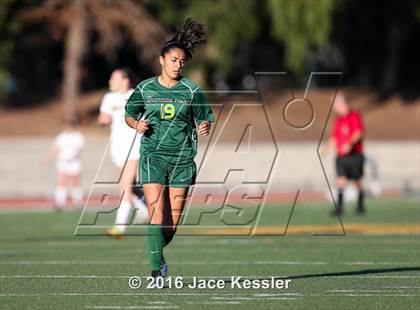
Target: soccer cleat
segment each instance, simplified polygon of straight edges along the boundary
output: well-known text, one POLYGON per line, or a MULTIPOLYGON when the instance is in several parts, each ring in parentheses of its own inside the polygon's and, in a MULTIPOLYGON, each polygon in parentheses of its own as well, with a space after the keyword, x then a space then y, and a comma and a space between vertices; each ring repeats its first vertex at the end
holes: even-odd
POLYGON ((120 240, 124 239, 124 234, 121 230, 116 227, 113 227, 106 230, 107 237, 108 236, 112 238, 115 238, 116 240, 120 240))
POLYGON ((147 288, 152 289, 161 289, 165 288, 164 283, 161 276, 157 276, 159 277, 153 277, 152 282, 149 284, 148 284, 147 288), (160 283, 156 283, 159 281, 160 281, 160 283))
POLYGON ((168 267, 166 262, 163 256, 162 255, 160 262, 160 276, 162 277, 166 277, 168 272, 168 267))
POLYGON ((159 282, 160 285, 159 286, 157 282, 162 280, 162 276, 161 275, 160 270, 152 270, 151 275, 152 281, 148 286, 148 288, 153 289, 158 289, 163 288, 163 282, 159 282))

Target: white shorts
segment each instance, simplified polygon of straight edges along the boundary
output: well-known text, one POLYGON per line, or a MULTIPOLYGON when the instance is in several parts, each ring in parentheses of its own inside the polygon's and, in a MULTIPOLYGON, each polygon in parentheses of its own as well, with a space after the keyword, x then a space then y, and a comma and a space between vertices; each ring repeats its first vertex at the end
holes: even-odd
POLYGON ((115 165, 119 167, 123 167, 127 158, 128 154, 128 160, 138 160, 140 157, 139 152, 140 154, 140 139, 136 138, 132 148, 130 149, 132 141, 124 140, 111 141, 110 153, 112 161, 115 165))
POLYGON ((75 175, 80 174, 81 170, 81 161, 79 160, 73 160, 67 161, 59 160, 56 165, 57 171, 61 173, 67 173, 65 174, 75 175))

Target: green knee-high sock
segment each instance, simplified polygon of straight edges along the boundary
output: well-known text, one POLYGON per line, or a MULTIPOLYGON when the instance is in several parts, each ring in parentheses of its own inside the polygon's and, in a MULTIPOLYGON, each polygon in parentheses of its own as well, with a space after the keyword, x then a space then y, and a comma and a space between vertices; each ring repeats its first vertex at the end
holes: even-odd
POLYGON ((162 255, 162 248, 163 240, 162 225, 158 224, 149 224, 148 227, 148 248, 149 256, 151 264, 151 269, 154 270, 159 270, 160 268, 160 262, 162 255))

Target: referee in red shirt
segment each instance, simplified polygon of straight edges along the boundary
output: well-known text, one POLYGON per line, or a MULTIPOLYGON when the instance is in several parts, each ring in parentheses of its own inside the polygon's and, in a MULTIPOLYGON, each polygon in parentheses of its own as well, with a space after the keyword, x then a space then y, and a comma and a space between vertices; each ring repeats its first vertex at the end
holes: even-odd
POLYGON ((330 139, 328 143, 323 150, 324 156, 330 147, 334 145, 336 150, 336 168, 337 178, 336 183, 338 191, 337 208, 332 211, 332 215, 343 214, 343 193, 348 180, 353 181, 358 190, 358 198, 356 214, 365 214, 364 199, 364 193, 361 184, 361 179, 363 175, 364 156, 363 153, 363 144, 364 128, 361 116, 357 111, 351 109, 343 93, 338 93, 334 103, 333 109, 336 114, 330 139))

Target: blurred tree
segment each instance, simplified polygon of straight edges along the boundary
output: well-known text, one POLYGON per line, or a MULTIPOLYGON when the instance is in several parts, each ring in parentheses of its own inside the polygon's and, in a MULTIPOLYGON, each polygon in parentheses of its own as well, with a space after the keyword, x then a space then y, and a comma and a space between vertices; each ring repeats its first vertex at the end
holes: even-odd
POLYGON ((373 88, 389 95, 400 93, 405 89, 413 94, 411 98, 419 94, 420 64, 417 60, 420 49, 420 2, 416 0, 367 1, 357 0, 179 0, 0 0, 0 91, 18 89, 19 99, 8 97, 13 106, 42 102, 43 97, 53 95, 56 88, 63 81, 63 97, 68 99, 69 112, 76 100, 81 82, 84 91, 102 87, 112 66, 129 64, 144 75, 158 72, 157 54, 160 46, 168 37, 164 29, 174 31, 190 16, 206 25, 208 29, 208 44, 203 46, 186 69, 186 73, 196 80, 197 74, 208 82, 215 84, 216 78, 221 76, 231 87, 241 87, 242 77, 255 71, 288 70, 298 81, 304 70, 340 70, 345 72, 344 84, 373 88), (62 62, 64 72, 59 70, 62 62), (31 93, 31 101, 26 97, 31 93), (89 79, 83 78, 89 74, 89 79))
POLYGON ((330 41, 337 45, 341 51, 346 62, 346 66, 344 83, 360 87, 369 87, 374 89, 380 94, 380 100, 397 93, 407 99, 411 100, 419 95, 418 82, 420 78, 420 64, 417 60, 420 50, 420 2, 416 0, 399 1, 395 0, 384 2, 379 0, 363 1, 354 1, 346 0, 341 10, 337 11, 333 20, 334 27, 330 41))
POLYGON ((61 0, 44 0, 42 4, 24 9, 19 15, 21 21, 47 23, 54 39, 59 40, 64 40, 65 46, 63 92, 63 100, 65 104, 65 118, 75 118, 75 106, 80 90, 80 84, 82 76, 82 65, 84 53, 90 46, 89 34, 96 30, 99 36, 97 49, 108 57, 113 57, 116 50, 122 43, 125 32, 140 50, 139 59, 158 71, 158 63, 154 62, 154 57, 167 34, 161 24, 153 18, 142 4, 131 0, 75 0, 71 1, 61 0))
POLYGON ((383 69, 382 77, 379 88, 383 97, 391 95, 396 91, 399 86, 399 81, 402 62, 403 61, 404 43, 408 41, 411 34, 420 20, 419 11, 420 13, 420 1, 408 0, 405 5, 401 5, 400 1, 391 2, 384 8, 384 15, 386 22, 388 25, 387 29, 385 51, 385 59, 383 69))
POLYGON ((334 11, 337 3, 333 0, 296 0, 292 1, 284 0, 267 0, 267 6, 268 12, 271 17, 273 37, 284 44, 285 52, 285 64, 293 73, 297 74, 302 73, 304 66, 304 59, 311 46, 320 47, 327 43, 332 28, 331 24, 334 11))
POLYGON ((206 47, 206 52, 209 61, 213 62, 222 73, 227 74, 231 71, 234 66, 234 61, 235 55, 242 47, 255 38, 258 32, 258 17, 255 13, 256 5, 256 1, 220 0, 212 1, 200 0, 198 1, 190 1, 185 13, 186 16, 192 16, 207 26, 209 30, 208 43, 206 47))
POLYGON ((214 64, 221 72, 228 73, 233 68, 235 52, 239 50, 242 45, 247 43, 256 37, 258 33, 258 20, 259 16, 255 14, 256 0, 216 0, 212 1, 206 0, 187 1, 183 0, 175 2, 169 2, 165 0, 157 0, 153 2, 157 14, 163 23, 174 30, 178 27, 180 27, 187 17, 191 17, 206 25, 208 32, 207 44, 205 48, 206 60, 214 64))
POLYGON ((14 49, 18 34, 22 29, 22 24, 14 18, 14 12, 17 10, 34 3, 35 0, 2 0, 0 3, 0 99, 5 99, 6 95, 10 95, 14 90, 13 81, 8 71, 7 66, 9 60, 12 56, 13 49, 14 49))
POLYGON ((289 70, 296 74, 302 73, 305 56, 311 47, 320 47, 328 42, 334 10, 337 5, 334 0, 268 0, 261 2, 253 0, 217 0, 213 1, 203 0, 170 2, 163 0, 157 0, 158 14, 163 22, 170 26, 180 25, 188 15, 207 25, 209 31, 208 44, 206 48, 208 59, 222 73, 229 74, 235 65, 235 57, 241 53, 243 48, 255 41, 258 37, 265 36, 262 29, 263 21, 267 19, 271 19, 271 37, 284 45, 284 63, 289 70), (260 4, 265 5, 265 10, 258 10, 260 4))

